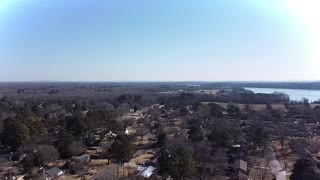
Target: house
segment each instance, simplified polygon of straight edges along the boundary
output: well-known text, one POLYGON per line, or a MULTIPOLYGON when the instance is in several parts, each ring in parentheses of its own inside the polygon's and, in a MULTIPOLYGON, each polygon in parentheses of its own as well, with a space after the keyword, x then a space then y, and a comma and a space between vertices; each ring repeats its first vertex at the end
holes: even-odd
POLYGON ((240 143, 242 144, 237 144, 231 145, 233 146, 229 149, 228 153, 231 158, 232 159, 230 159, 232 163, 236 160, 239 159, 245 160, 247 156, 247 151, 246 149, 245 142, 240 143))
POLYGON ((236 170, 240 170, 244 172, 247 172, 248 168, 247 170, 247 162, 241 159, 239 159, 234 162, 234 167, 236 170))
POLYGON ((108 138, 113 138, 117 137, 117 134, 116 134, 111 131, 109 131, 105 136, 108 138))
POLYGON ((13 153, 10 158, 10 160, 14 161, 18 161, 19 162, 23 160, 26 156, 26 154, 18 153, 13 153))
POLYGON ((91 158, 90 160, 90 155, 86 154, 85 154, 81 156, 75 156, 71 157, 72 162, 77 163, 88 164, 86 163, 90 162, 91 158))
POLYGON ((248 171, 247 162, 241 159, 239 159, 235 161, 233 165, 233 172, 231 176, 231 179, 238 180, 247 180, 248 178, 248 171))
POLYGON ((137 171, 139 171, 139 175, 140 175, 145 178, 149 178, 154 172, 156 168, 152 166, 147 166, 149 167, 145 166, 140 166, 140 164, 137 168, 137 171))
POLYGON ((50 113, 49 116, 51 119, 57 118, 58 117, 57 113, 50 113))
POLYGON ((56 167, 50 169, 46 171, 45 170, 44 176, 45 180, 50 180, 60 176, 64 174, 64 171, 56 167))

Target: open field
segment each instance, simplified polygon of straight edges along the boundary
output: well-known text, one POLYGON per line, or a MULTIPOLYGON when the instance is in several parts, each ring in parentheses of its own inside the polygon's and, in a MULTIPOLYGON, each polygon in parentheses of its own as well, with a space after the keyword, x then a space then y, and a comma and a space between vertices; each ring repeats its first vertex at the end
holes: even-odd
POLYGON ((214 89, 212 90, 201 90, 193 91, 193 93, 198 94, 209 94, 214 95, 222 89, 214 89))

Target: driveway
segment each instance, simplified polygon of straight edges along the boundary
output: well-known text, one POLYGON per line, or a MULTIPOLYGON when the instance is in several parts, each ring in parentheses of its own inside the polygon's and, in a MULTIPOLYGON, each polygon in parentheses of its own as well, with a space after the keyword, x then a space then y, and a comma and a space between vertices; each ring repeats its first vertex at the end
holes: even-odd
POLYGON ((287 180, 286 177, 286 171, 282 169, 281 165, 280 164, 272 147, 270 149, 270 157, 271 161, 270 162, 270 166, 272 174, 276 177, 276 180, 287 180))

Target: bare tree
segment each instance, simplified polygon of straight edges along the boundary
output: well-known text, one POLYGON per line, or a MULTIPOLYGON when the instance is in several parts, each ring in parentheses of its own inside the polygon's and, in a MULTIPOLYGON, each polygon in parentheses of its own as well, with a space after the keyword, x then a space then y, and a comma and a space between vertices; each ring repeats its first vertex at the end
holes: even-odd
POLYGON ((58 151, 54 146, 50 145, 43 145, 40 150, 35 153, 35 160, 37 164, 42 166, 47 164, 48 163, 53 161, 58 160, 59 156, 59 152, 58 151))
POLYGON ((228 161, 226 160, 228 160, 227 155, 225 151, 225 148, 217 148, 214 153, 213 160, 213 167, 215 170, 215 175, 223 175, 228 165, 228 161))
POLYGON ((142 141, 144 136, 148 131, 148 129, 147 128, 143 126, 144 127, 140 127, 140 128, 136 130, 136 134, 138 137, 139 135, 142 141))
POLYGON ((73 141, 68 147, 68 149, 70 153, 70 155, 75 156, 79 155, 83 153, 85 149, 85 146, 83 142, 81 141, 73 141))
POLYGON ((167 147, 171 152, 175 152, 178 148, 183 148, 189 150, 193 155, 194 151, 194 147, 192 141, 188 139, 188 138, 181 134, 176 137, 169 140, 168 141, 168 147, 167 147))
POLYGON ((206 169, 212 167, 213 162, 213 158, 210 154, 211 149, 203 142, 199 142, 195 147, 195 151, 198 153, 195 153, 195 159, 196 163, 199 168, 200 172, 200 180, 203 179, 203 174, 206 169))
POLYGON ((283 169, 285 170, 287 167, 287 156, 288 154, 284 151, 282 151, 283 163, 283 169))
POLYGON ((265 157, 257 161, 257 165, 255 166, 254 167, 255 170, 259 178, 259 180, 265 180, 267 177, 267 175, 270 170, 269 166, 271 161, 271 157, 269 156, 265 156, 265 157))
POLYGON ((160 118, 161 114, 161 112, 159 108, 153 108, 149 110, 149 114, 151 115, 151 120, 155 120, 156 121, 160 118))
POLYGON ((283 126, 279 126, 278 129, 279 134, 279 138, 281 146, 281 149, 282 151, 285 143, 286 138, 287 140, 288 131, 287 133, 287 128, 283 126))
POLYGON ((124 114, 128 112, 130 108, 130 106, 128 104, 124 103, 125 104, 120 104, 117 108, 116 110, 119 115, 121 119, 122 121, 123 119, 124 114))
POLYGON ((102 158, 108 159, 108 164, 110 159, 111 159, 111 155, 109 151, 109 149, 110 149, 113 142, 114 141, 110 141, 106 142, 101 142, 99 145, 99 146, 102 150, 101 157, 102 158))

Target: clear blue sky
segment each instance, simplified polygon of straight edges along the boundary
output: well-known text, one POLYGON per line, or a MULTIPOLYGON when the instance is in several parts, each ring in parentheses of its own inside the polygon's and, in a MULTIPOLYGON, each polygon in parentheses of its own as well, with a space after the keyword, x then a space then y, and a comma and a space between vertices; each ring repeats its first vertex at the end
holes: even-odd
POLYGON ((40 80, 63 81, 212 81, 271 81, 294 80, 320 80, 318 45, 320 41, 318 34, 319 27, 312 17, 320 15, 309 13, 320 8, 318 2, 311 0, 302 1, 298 0, 40 0, 0 0, 0 81, 36 81, 40 80))

